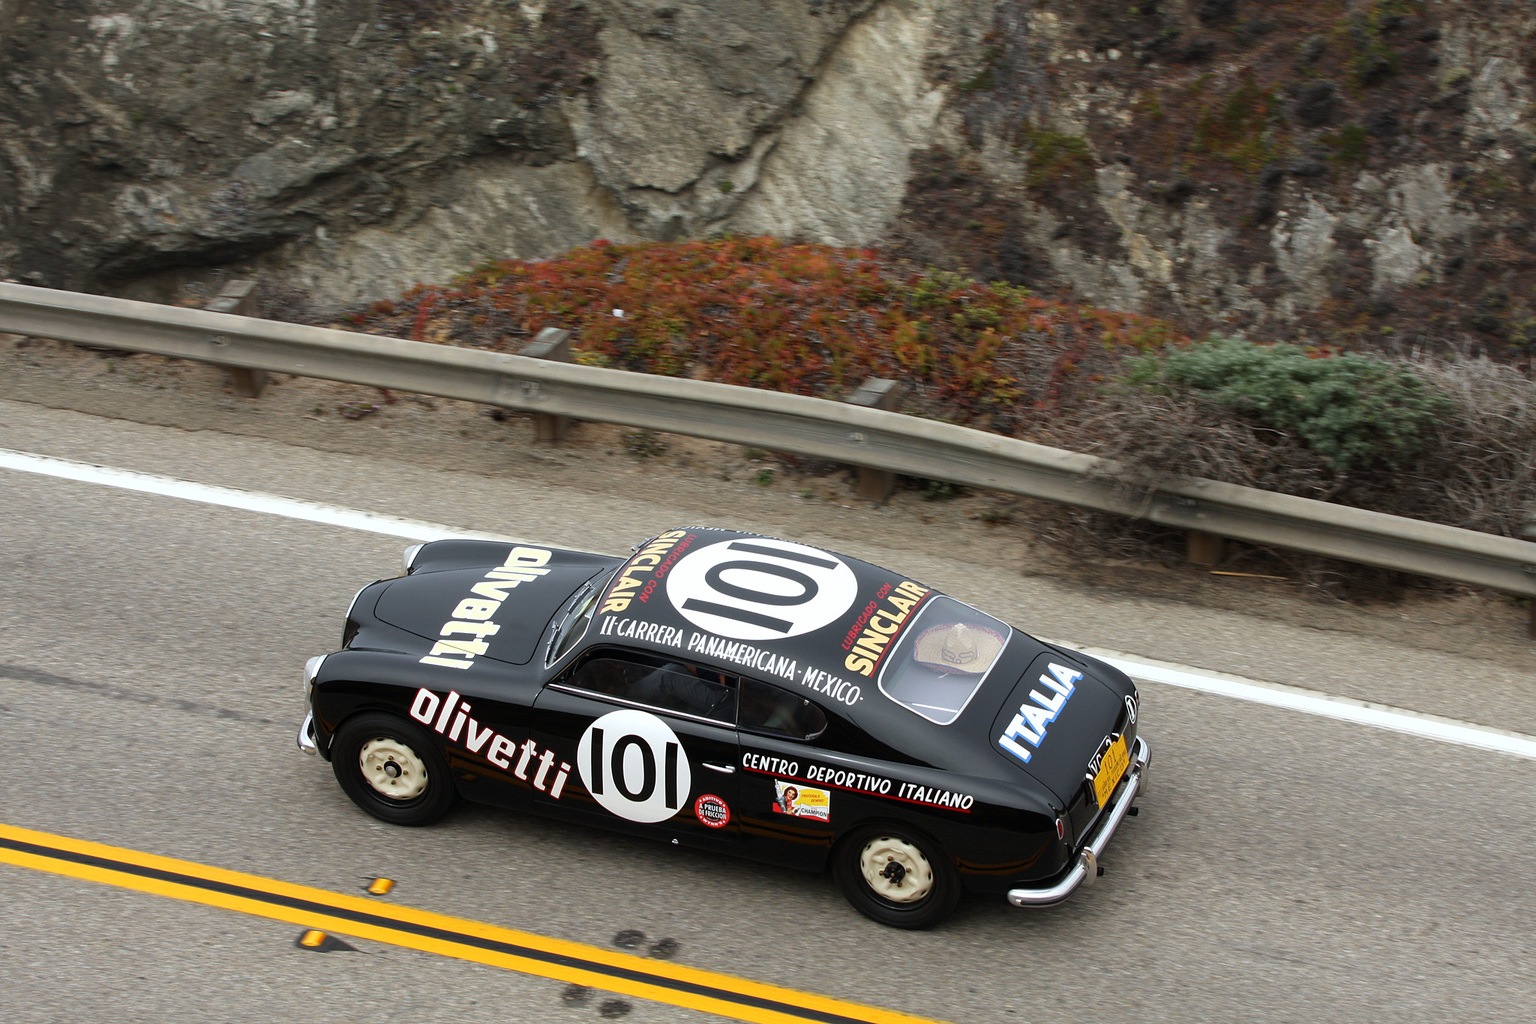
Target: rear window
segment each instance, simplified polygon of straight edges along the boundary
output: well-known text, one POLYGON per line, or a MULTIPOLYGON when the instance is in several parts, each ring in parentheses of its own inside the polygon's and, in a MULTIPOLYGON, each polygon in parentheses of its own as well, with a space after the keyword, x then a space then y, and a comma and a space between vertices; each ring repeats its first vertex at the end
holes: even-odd
POLYGON ((1007 643, 1012 631, 1007 624, 952 598, 939 595, 921 607, 915 620, 905 629, 880 672, 879 687, 882 693, 897 704, 941 726, 954 722, 984 682, 1007 643))

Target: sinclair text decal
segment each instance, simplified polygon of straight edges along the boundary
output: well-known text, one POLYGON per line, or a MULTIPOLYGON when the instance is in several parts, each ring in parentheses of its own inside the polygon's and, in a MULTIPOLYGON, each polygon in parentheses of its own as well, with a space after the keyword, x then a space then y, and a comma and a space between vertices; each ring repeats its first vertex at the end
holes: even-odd
POLYGON ((601 615, 626 611, 634 601, 647 602, 669 570, 694 542, 696 536, 684 530, 672 530, 658 536, 635 554, 616 575, 600 609, 601 615))
POLYGON ((882 585, 854 622, 844 638, 842 647, 850 652, 844 659, 846 670, 871 677, 894 639, 917 607, 933 592, 912 581, 903 581, 893 587, 889 584, 882 585))

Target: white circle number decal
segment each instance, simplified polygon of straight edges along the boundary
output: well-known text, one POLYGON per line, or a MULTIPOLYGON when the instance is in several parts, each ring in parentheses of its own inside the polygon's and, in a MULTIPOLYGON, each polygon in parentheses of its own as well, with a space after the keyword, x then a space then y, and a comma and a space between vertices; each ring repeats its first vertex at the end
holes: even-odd
POLYGON ((825 626, 848 610, 856 597, 857 581, 851 569, 837 557, 811 547, 775 540, 729 540, 705 546, 684 556, 667 575, 667 596, 679 613, 698 628, 722 636, 743 640, 770 640, 799 635, 825 626))
POLYGON ((599 805, 619 817, 642 823, 656 823, 674 816, 686 801, 691 789, 691 767, 676 734, 661 718, 643 711, 628 709, 610 712, 590 723, 578 745, 578 769, 583 782, 599 805))

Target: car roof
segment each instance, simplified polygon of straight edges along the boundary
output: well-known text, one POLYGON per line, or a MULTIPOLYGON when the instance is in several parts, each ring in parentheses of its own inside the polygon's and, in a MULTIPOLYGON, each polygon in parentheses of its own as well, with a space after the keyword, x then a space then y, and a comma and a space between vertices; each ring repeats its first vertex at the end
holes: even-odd
POLYGON ((911 749, 911 741, 961 730, 935 730, 956 721, 977 697, 990 675, 999 677, 992 689, 1006 693, 1018 676, 1012 664, 1032 656, 1039 644, 1002 623, 900 573, 825 549, 749 533, 708 527, 682 527, 644 541, 607 582, 582 646, 614 645, 647 650, 767 681, 803 695, 901 749, 911 749), (922 694, 902 693, 902 668, 920 653, 933 668, 939 649, 956 636, 980 642, 987 670, 928 673, 922 694))

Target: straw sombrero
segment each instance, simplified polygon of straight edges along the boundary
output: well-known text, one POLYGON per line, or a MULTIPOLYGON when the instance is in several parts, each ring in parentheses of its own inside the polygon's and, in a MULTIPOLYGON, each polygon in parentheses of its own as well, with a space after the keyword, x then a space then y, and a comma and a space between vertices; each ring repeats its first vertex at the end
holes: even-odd
POLYGON ((917 639, 913 656, 915 660, 927 666, 949 672, 980 674, 988 670, 1002 650, 1004 639, 1000 634, 988 628, 956 623, 937 626, 925 630, 917 639))

